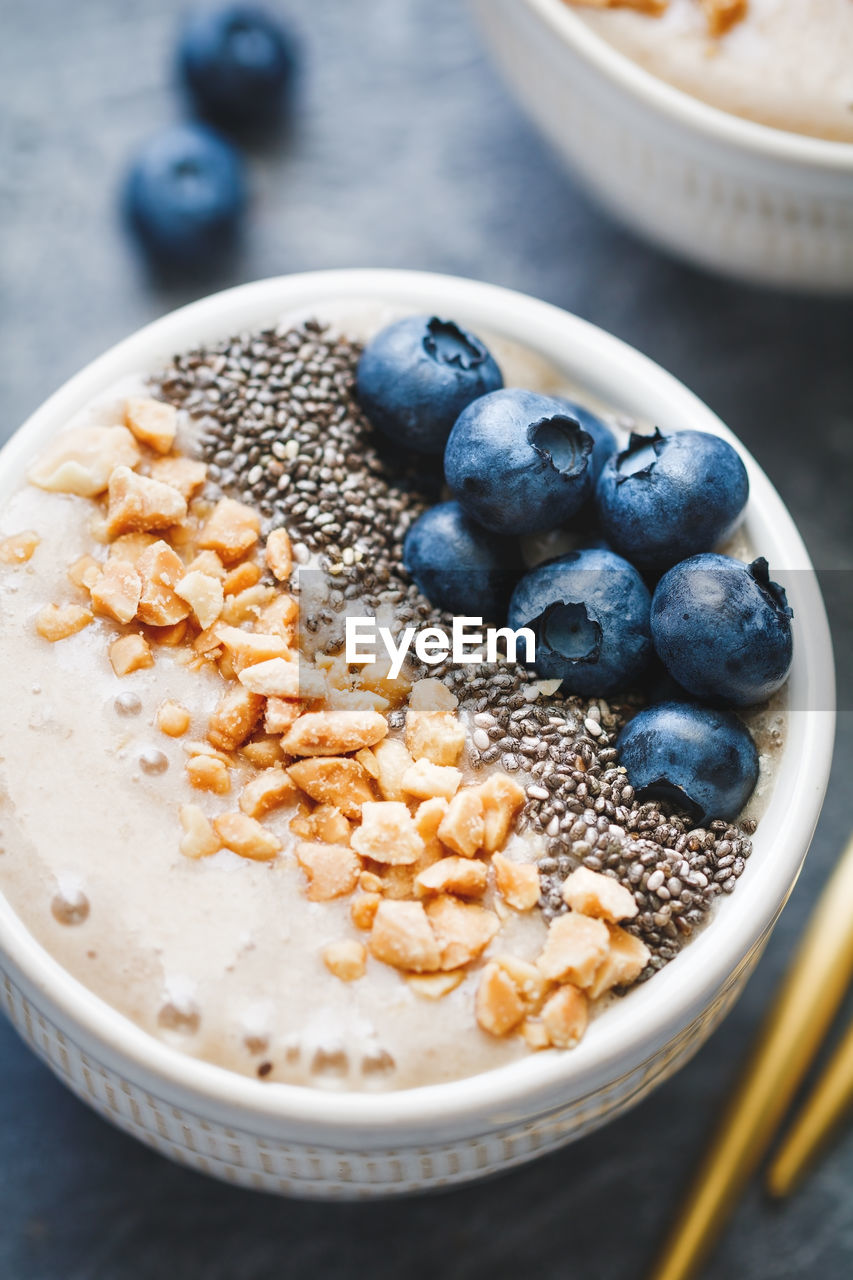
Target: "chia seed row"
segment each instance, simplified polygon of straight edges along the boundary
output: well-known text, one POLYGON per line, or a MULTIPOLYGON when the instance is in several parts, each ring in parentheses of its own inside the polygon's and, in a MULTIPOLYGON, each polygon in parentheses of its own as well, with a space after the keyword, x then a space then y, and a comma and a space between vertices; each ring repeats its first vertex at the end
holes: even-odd
MULTIPOLYGON (((313 553, 330 578, 329 608, 302 620, 310 632, 329 625, 348 600, 359 599, 372 609, 391 604, 397 621, 448 625, 450 619, 432 608, 402 570, 402 545, 407 529, 427 505, 426 495, 381 455, 352 391, 361 345, 308 320, 300 326, 240 335, 217 345, 178 356, 157 382, 160 394, 196 419, 199 452, 207 462, 212 496, 225 491, 260 509, 267 531, 286 526, 303 560, 313 553)), ((527 778, 525 803, 517 827, 543 836, 540 907, 548 920, 566 909, 560 890, 565 877, 579 864, 615 877, 633 893, 640 912, 629 928, 648 944, 653 958, 645 977, 672 958, 722 894, 732 892, 750 854, 752 823, 735 826, 719 820, 695 829, 688 815, 662 803, 637 804, 612 742, 640 702, 630 697, 613 704, 571 696, 542 697, 522 665, 493 664, 471 669, 445 664, 422 672, 443 679, 456 694, 471 729, 470 763, 476 770, 492 764, 527 778)), ((402 724, 402 715, 392 712, 391 724, 402 724)))

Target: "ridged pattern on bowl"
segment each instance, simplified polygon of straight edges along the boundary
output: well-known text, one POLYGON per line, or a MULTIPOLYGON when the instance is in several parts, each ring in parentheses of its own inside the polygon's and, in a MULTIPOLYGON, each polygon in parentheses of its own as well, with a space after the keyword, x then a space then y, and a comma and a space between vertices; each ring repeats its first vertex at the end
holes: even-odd
POLYGON ((701 265, 752 281, 825 290, 853 290, 853 170, 798 162, 766 150, 740 149, 728 140, 701 132, 687 119, 661 110, 605 76, 544 22, 536 5, 524 0, 471 0, 487 42, 522 105, 595 196, 617 217, 657 244, 701 265))
POLYGON ((0 1005, 24 1041, 67 1087, 107 1120, 172 1160, 233 1184, 282 1195, 339 1200, 383 1197, 450 1186, 506 1170, 578 1139, 634 1105, 681 1067, 700 1047, 736 1000, 760 953, 763 940, 743 960, 705 1010, 649 1060, 591 1094, 521 1124, 510 1125, 473 1138, 403 1149, 320 1147, 224 1125, 218 1119, 173 1104, 100 1062, 95 1052, 57 1027, 45 1005, 29 999, 7 970, 0 970, 0 1005))

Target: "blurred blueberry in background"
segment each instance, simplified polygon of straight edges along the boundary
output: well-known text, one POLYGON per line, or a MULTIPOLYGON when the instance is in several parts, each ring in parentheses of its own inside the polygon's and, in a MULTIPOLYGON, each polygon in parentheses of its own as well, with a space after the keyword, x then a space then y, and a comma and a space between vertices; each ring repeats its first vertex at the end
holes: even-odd
POLYGON ((297 63, 296 45, 292 35, 272 12, 257 5, 222 2, 197 6, 189 12, 181 28, 178 51, 179 71, 199 113, 225 129, 270 128, 279 120, 297 63))

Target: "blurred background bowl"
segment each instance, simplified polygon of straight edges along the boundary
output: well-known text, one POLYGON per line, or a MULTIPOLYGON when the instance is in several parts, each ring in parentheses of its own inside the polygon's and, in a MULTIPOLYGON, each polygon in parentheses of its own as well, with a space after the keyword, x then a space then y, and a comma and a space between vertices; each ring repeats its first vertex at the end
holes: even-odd
POLYGON ((603 206, 650 241, 696 264, 752 282, 825 291, 853 291, 853 144, 813 138, 760 125, 714 108, 655 77, 596 35, 563 0, 470 0, 486 41, 520 103, 603 206))

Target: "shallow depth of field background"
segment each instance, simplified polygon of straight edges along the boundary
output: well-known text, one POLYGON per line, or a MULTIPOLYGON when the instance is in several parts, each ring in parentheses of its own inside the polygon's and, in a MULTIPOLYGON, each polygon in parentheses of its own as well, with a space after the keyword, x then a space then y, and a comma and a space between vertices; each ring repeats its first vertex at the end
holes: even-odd
MULTIPOLYGON (((187 110, 171 79, 176 6, 166 0, 0 0, 0 397, 3 439, 71 373, 138 326, 197 295, 248 279, 306 269, 360 265, 421 268, 477 277, 536 294, 605 327, 660 362, 701 395, 754 451, 796 516, 822 575, 835 634, 842 710, 830 794, 805 872, 743 1000, 691 1065, 633 1112, 586 1140, 497 1181, 441 1196, 365 1207, 298 1204, 234 1190, 169 1164, 108 1126, 65 1091, 2 1022, 0 1029, 0 1276, 13 1280, 263 1280, 472 1279, 536 1275, 542 1280, 637 1280, 710 1127, 818 890, 851 827, 850 774, 853 767, 853 503, 853 303, 772 294, 710 278, 664 257, 624 233, 588 202, 511 103, 486 60, 460 0, 268 0, 292 18, 302 37, 302 75, 289 128, 249 157, 253 199, 245 251, 224 274, 173 289, 151 281, 116 217, 116 187, 134 144, 187 110)), ((708 1280, 844 1279, 853 1268, 853 1124, 796 1198, 780 1209, 750 1190, 707 1273, 708 1280)))

